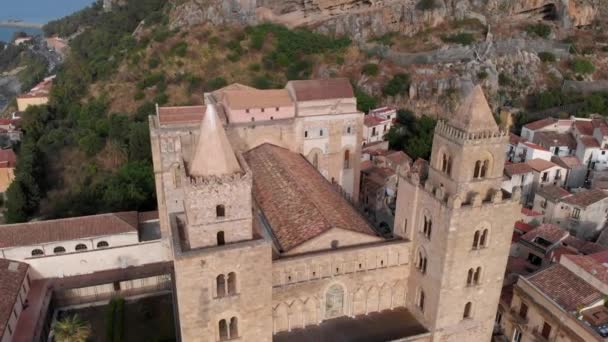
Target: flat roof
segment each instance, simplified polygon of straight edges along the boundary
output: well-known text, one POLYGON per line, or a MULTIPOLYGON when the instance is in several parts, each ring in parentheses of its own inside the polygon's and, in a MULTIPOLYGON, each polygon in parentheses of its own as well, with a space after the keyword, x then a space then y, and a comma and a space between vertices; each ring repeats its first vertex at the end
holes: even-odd
POLYGON ((390 341, 429 333, 427 329, 405 308, 396 308, 396 309, 373 313, 366 315, 357 316, 353 318, 345 316, 324 321, 318 325, 314 325, 299 329, 294 329, 289 332, 280 332, 273 335, 273 342, 379 342, 390 341))

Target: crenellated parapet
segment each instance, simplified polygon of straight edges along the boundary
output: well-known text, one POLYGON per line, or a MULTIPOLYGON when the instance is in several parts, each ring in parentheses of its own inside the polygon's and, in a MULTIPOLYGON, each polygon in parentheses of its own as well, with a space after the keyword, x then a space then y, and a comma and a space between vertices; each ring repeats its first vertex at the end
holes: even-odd
POLYGON ((475 133, 466 132, 452 126, 444 120, 440 120, 435 127, 435 133, 440 135, 448 139, 456 142, 462 145, 501 143, 508 139, 508 132, 504 131, 486 131, 475 133))

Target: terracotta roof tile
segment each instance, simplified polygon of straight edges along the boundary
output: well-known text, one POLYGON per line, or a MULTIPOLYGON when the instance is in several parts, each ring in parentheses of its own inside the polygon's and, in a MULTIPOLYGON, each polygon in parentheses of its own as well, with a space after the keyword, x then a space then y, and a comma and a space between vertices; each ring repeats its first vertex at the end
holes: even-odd
POLYGON ((0 248, 19 246, 25 246, 57 241, 63 241, 116 234, 138 231, 138 212, 132 211, 70 218, 5 225, 0 226, 0 248))
POLYGON ((577 168, 582 166, 582 164, 578 158, 579 157, 573 156, 565 156, 561 157, 553 156, 551 159, 552 162, 567 169, 577 168))
POLYGON ((520 141, 522 142, 526 140, 516 134, 510 133, 509 136, 509 143, 512 145, 517 145, 520 141))
MULTIPOLYGON (((579 305, 587 306, 599 300, 603 297, 602 293, 596 290, 595 288, 560 264, 554 264, 528 277, 527 280, 535 286, 546 295, 567 311, 571 311, 576 310, 579 305)), ((574 256, 563 256, 567 258, 571 258, 574 256)))
POLYGON ((159 107, 158 110, 159 121, 161 125, 164 124, 176 124, 199 123, 201 122, 204 116, 206 110, 206 106, 203 105, 199 106, 191 106, 169 107, 159 107))
POLYGON ((591 121, 576 120, 574 123, 574 126, 580 133, 581 134, 590 136, 593 135, 594 125, 591 121))
POLYGON ((552 224, 542 224, 535 229, 523 235, 522 239, 532 243, 536 243, 536 238, 541 238, 553 244, 557 243, 563 240, 569 236, 569 233, 557 226, 552 224))
POLYGON ((521 221, 517 221, 516 223, 515 221, 514 227, 515 229, 520 231, 524 234, 531 231, 535 228, 534 226, 527 223, 521 221))
POLYGON ((404 152, 402 151, 393 151, 387 155, 386 158, 390 160, 394 163, 398 165, 411 164, 414 160, 404 152))
POLYGON ((522 143, 525 146, 529 148, 536 149, 536 150, 549 151, 548 149, 544 147, 537 144, 530 142, 526 141, 522 143))
POLYGON ((370 115, 369 114, 364 116, 364 125, 368 127, 371 127, 376 126, 382 124, 385 120, 376 116, 370 115))
POLYGON ((556 123, 558 119, 553 118, 549 117, 551 118, 547 118, 532 122, 524 125, 523 127, 524 127, 531 130, 535 130, 543 128, 556 123))
POLYGON ((522 206, 521 212, 523 215, 528 216, 541 216, 544 214, 535 211, 531 209, 523 207, 522 206))
POLYGON ((531 166, 525 163, 516 163, 514 164, 506 164, 504 168, 505 173, 510 176, 516 175, 519 174, 529 173, 534 171, 531 166))
POLYGON ((572 195, 568 192, 568 191, 558 186, 550 185, 539 188, 536 193, 541 196, 550 201, 554 202, 560 199, 565 198, 572 195))
POLYGON ((580 143, 584 145, 585 147, 594 148, 599 148, 600 146, 599 142, 593 137, 591 136, 580 136, 579 139, 580 143))
POLYGON ((24 279, 27 273, 29 266, 28 264, 7 259, 0 259, 0 336, 3 336, 7 325, 13 311, 13 308, 17 300, 24 279))
POLYGON ((309 162, 302 156, 289 150, 266 143, 255 148, 245 153, 245 157, 253 173, 253 195, 264 214, 282 250, 287 251, 334 228, 338 228, 375 236, 377 235, 371 227, 363 218, 309 162))
POLYGON ((558 166, 557 165, 549 161, 542 159, 538 158, 530 160, 525 162, 527 163, 530 167, 536 171, 543 171, 553 167, 558 166))
POLYGON ((598 261, 598 259, 592 256, 588 255, 570 255, 566 257, 568 259, 594 277, 603 283, 608 285, 608 267, 605 266, 605 263, 598 261))
POLYGON ((280 107, 286 107, 295 106, 287 90, 285 89, 273 89, 261 90, 255 89, 253 90, 225 90, 223 93, 224 100, 230 109, 236 109, 265 108, 280 107))
POLYGON ((329 99, 352 98, 355 96, 350 81, 346 78, 337 78, 333 79, 301 80, 289 81, 287 86, 293 88, 296 101, 309 101, 329 99))
POLYGON ((566 198, 563 201, 569 204, 584 207, 588 206, 604 199, 608 197, 608 194, 604 191, 600 189, 593 189, 589 190, 586 190, 574 193, 573 195, 566 198))
POLYGON ((554 132, 548 131, 550 132, 538 132, 534 134, 533 142, 547 148, 554 146, 566 146, 571 149, 576 149, 576 141, 573 136, 569 133, 562 133, 554 132))

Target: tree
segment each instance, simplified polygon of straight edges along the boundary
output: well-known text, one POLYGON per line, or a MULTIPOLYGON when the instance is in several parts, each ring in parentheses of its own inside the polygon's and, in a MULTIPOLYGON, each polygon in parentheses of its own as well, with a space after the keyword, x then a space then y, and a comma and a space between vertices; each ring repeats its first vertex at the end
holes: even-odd
POLYGON ((409 91, 410 82, 410 78, 408 74, 402 73, 394 75, 392 79, 384 86, 383 90, 383 94, 387 96, 394 96, 405 93, 407 91, 409 91))
POLYGON ((391 148, 403 150, 410 156, 415 159, 419 158, 428 159, 430 156, 432 142, 436 120, 431 117, 424 115, 418 118, 410 110, 399 110, 397 116, 396 122, 386 135, 388 141, 391 148))
POLYGON ((355 90, 355 94, 357 101, 357 109, 362 112, 367 113, 372 109, 376 108, 378 101, 375 97, 367 93, 363 90, 360 88, 356 88, 355 90))
POLYGON ((90 324, 83 321, 76 315, 66 317, 56 322, 53 328, 54 337, 57 342, 85 342, 91 335, 91 329, 90 324))

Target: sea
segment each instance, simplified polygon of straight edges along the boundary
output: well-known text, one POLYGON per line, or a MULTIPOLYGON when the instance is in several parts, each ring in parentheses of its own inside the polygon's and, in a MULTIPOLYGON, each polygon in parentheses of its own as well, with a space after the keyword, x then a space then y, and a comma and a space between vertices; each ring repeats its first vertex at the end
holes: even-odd
MULTIPOLYGON (((0 21, 7 20, 21 20, 25 22, 32 23, 44 24, 50 21, 63 17, 81 9, 94 3, 94 0, 0 0, 0 21)), ((0 41, 10 41, 15 31, 24 31, 29 34, 43 34, 40 29, 0 27, 0 41)))

